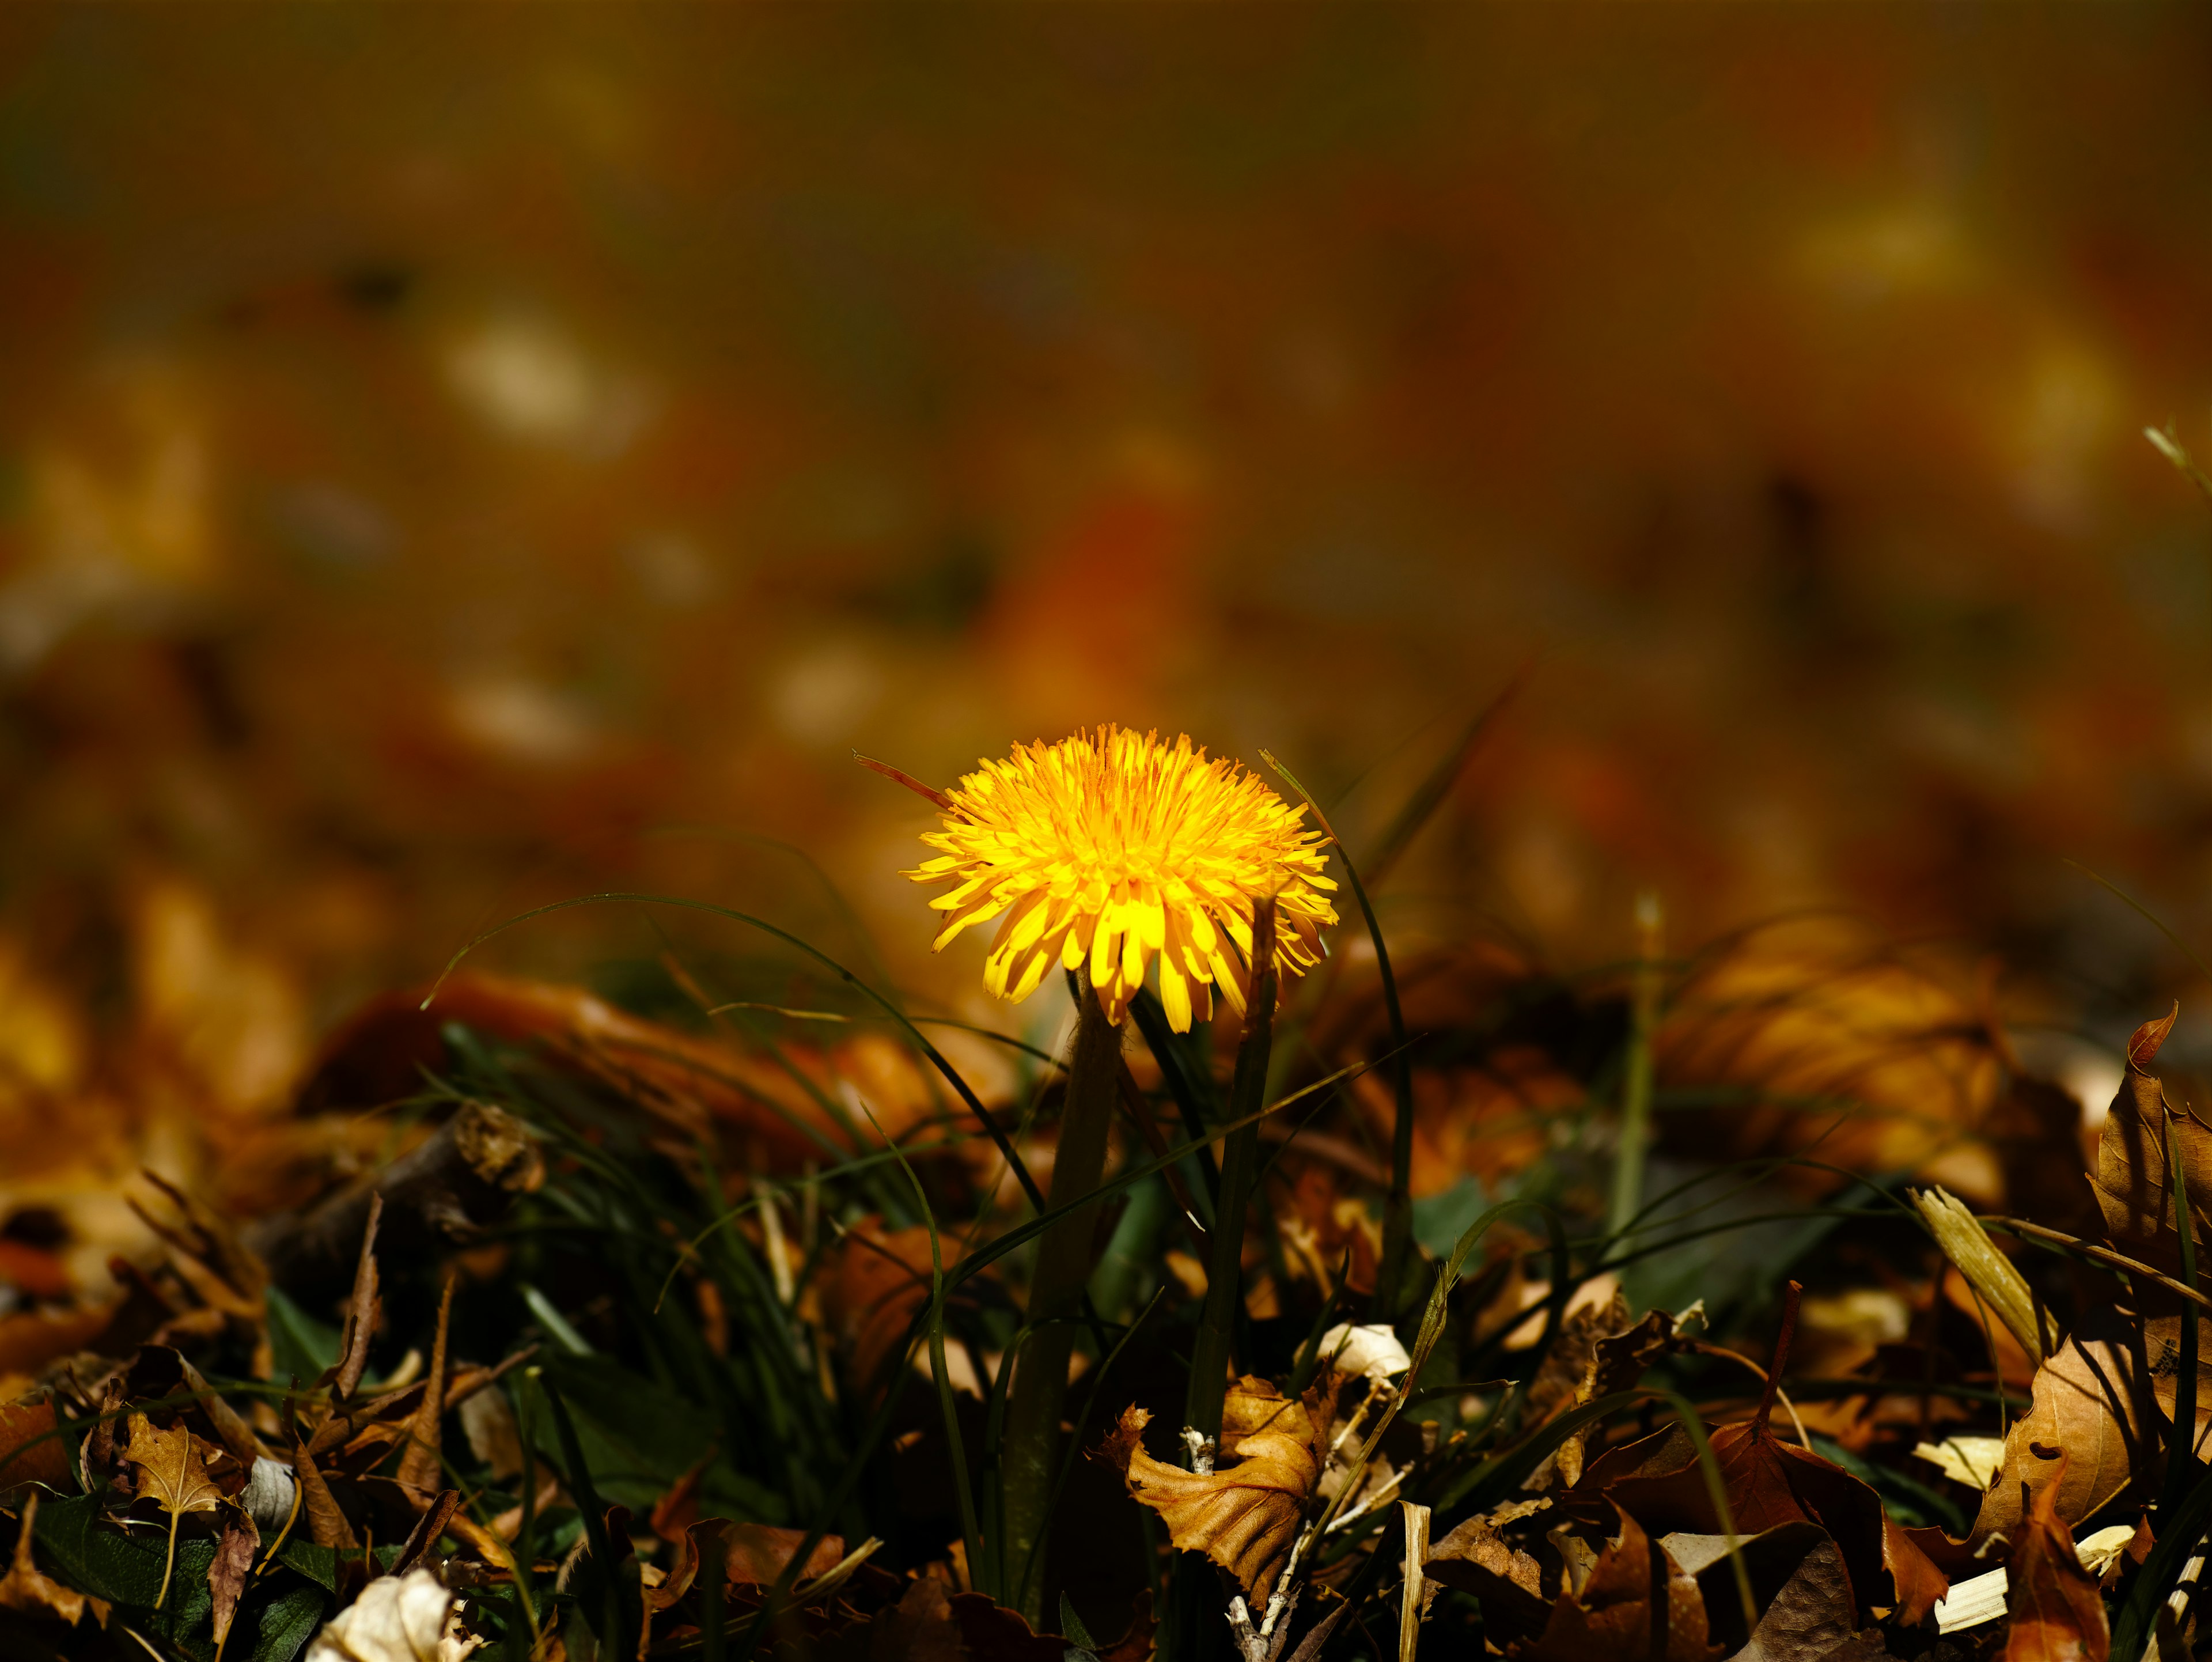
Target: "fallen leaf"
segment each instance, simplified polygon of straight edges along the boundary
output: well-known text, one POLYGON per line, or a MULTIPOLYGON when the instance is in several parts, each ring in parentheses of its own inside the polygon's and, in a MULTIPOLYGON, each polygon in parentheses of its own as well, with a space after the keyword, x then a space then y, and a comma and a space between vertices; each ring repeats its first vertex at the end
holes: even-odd
POLYGON ((52 1397, 33 1403, 0 1406, 0 1492, 24 1483, 38 1483, 58 1491, 73 1488, 66 1448, 61 1436, 52 1397))
POLYGON ((375 1239, 382 1209, 382 1196, 373 1192, 353 1288, 348 1301, 339 1355, 332 1376, 335 1396, 341 1401, 353 1397, 366 1370, 369 1346, 380 1318, 381 1309, 378 1291, 378 1270, 374 1253, 375 1239))
POLYGON ((2158 1469, 2160 1452, 2152 1406, 2125 1319, 2106 1308, 2085 1316, 2051 1361, 2035 1373, 2031 1409, 2008 1430, 1999 1480, 1984 1494, 1969 1539, 1978 1547, 1996 1531, 2011 1536, 2027 1516, 2022 1486, 2030 1498, 2056 1482, 2055 1515, 2070 1529, 2121 1496, 2138 1479, 2147 1481, 2158 1469))
MULTIPOLYGON (((1501 1641, 1530 1636, 1542 1629, 1551 1608, 1543 1591, 1541 1566, 1536 1556, 1505 1538, 1499 1525, 1517 1520, 1495 1513, 1467 1519, 1433 1545, 1423 1568, 1429 1579, 1475 1596, 1482 1608, 1485 1633, 1501 1641)), ((1499 1510, 1525 1516, 1535 1503, 1517 1502, 1499 1510)))
POLYGON ((1364 1378, 1380 1382, 1405 1373, 1411 1367, 1410 1356, 1389 1325, 1357 1326, 1341 1323, 1322 1333, 1317 1353, 1334 1370, 1349 1379, 1364 1378))
POLYGON ((1800 1521, 1736 1542, 1759 1619, 1747 1634, 1744 1629, 1741 1596, 1724 1535, 1674 1533, 1662 1537, 1660 1545, 1685 1573, 1693 1575, 1705 1597, 1713 1635, 1729 1653, 1729 1662, 1839 1662, 1884 1654, 1878 1638, 1862 1639, 1842 1555, 1832 1537, 1817 1525, 1800 1521))
MULTIPOLYGON (((737 1523, 727 1525, 726 1576, 730 1585, 773 1586, 804 1540, 806 1531, 755 1523, 737 1523)), ((845 1544, 839 1536, 823 1536, 794 1579, 794 1582, 814 1579, 832 1570, 845 1556, 845 1544)))
MULTIPOLYGON (((1809 1449, 1780 1441, 1770 1426, 1776 1387, 1786 1366, 1797 1292, 1792 1282, 1767 1390, 1751 1421, 1715 1428, 1708 1438, 1736 1535, 1748 1537, 1799 1520, 1818 1525, 1835 1541, 1847 1575, 1856 1616, 1868 1621, 1875 1604, 1897 1605, 1906 1623, 1919 1621, 1948 1586, 1948 1580, 1904 1532, 1890 1527, 1875 1489, 1809 1449)), ((1689 1437, 1676 1428, 1607 1453, 1586 1473, 1579 1492, 1585 1512, 1594 1488, 1656 1532, 1725 1533, 1689 1437)))
POLYGON ((28 1615, 51 1614, 71 1627, 80 1619, 87 1601, 84 1596, 51 1580, 37 1569, 33 1553, 39 1495, 34 1490, 26 1497, 11 1565, 5 1577, 0 1577, 0 1605, 28 1615))
POLYGON ((216 1509, 224 1498, 210 1476, 191 1432, 180 1425, 166 1431, 155 1428, 143 1412, 133 1412, 129 1418, 129 1438, 124 1458, 143 1471, 140 1494, 151 1495, 169 1516, 168 1545, 163 1581, 154 1608, 163 1609, 173 1568, 177 1531, 183 1516, 216 1509))
POLYGON ((1553 1605, 1542 1633, 1533 1647, 1517 1653, 1525 1662, 1709 1662, 1721 1653, 1709 1641, 1706 1610, 1697 1581, 1650 1541, 1634 1517, 1615 1507, 1618 1536, 1608 1540, 1578 1592, 1562 1592, 1553 1605))
POLYGON ((241 1511, 228 1517, 209 1569, 209 1584, 212 1602, 212 1631, 219 1657, 226 1641, 259 1542, 253 1520, 241 1511))
POLYGON ((439 1307, 425 1391, 408 1427, 406 1446, 396 1476, 399 1482, 429 1496, 443 1486, 442 1427, 449 1327, 457 1277, 447 1275, 439 1307))
POLYGON ((2108 1234, 2116 1248, 2172 1275, 2180 1266, 2166 1141, 2169 1123, 2179 1146, 2191 1208, 2203 1238, 2212 1209, 2212 1129, 2170 1096, 2150 1065, 2177 1020, 2178 1006, 2165 1018, 2142 1025, 2129 1042, 2125 1071, 2100 1134, 2092 1183, 2108 1234))
POLYGON ((884 1372, 894 1351, 903 1344, 914 1316, 931 1295, 930 1236, 926 1227, 886 1231, 877 1219, 866 1218, 854 1224, 838 1242, 821 1284, 823 1318, 843 1355, 846 1376, 857 1389, 878 1397, 886 1385, 884 1372))
POLYGON ((2024 1528, 2015 1539, 2008 1570, 2010 1629, 2004 1653, 2005 1662, 2106 1662, 2111 1643, 2106 1613, 2097 1580, 2080 1562, 2069 1529, 2057 1518, 2057 1505, 2063 1484, 2062 1481, 2048 1483, 2036 1495, 2024 1528))
POLYGON ((649 1515, 649 1528, 660 1538, 673 1542, 683 1538, 699 1520, 699 1494, 702 1480, 714 1456, 710 1452, 682 1474, 672 1486, 654 1502, 649 1515))
POLYGON ((360 1543, 317 1464, 310 1444, 295 1444, 293 1465, 295 1477, 300 1488, 310 1538, 316 1545, 357 1551, 360 1543))
MULTIPOLYGON (((2167 1425, 2171 1426, 2176 1409, 2180 1360, 2181 1314, 2175 1313, 2151 1318, 2142 1324, 2143 1348, 2153 1397, 2167 1425)), ((2194 1413, 2196 1422, 2193 1446, 2200 1459, 2207 1454, 2212 1443, 2212 1319, 2197 1317, 2197 1337, 2194 1413)))
POLYGON ((1334 1396, 1315 1389, 1292 1402, 1264 1380, 1246 1376, 1230 1389, 1224 1400, 1220 1446, 1236 1461, 1206 1475, 1170 1466, 1145 1452, 1140 1434, 1150 1416, 1143 1409, 1127 1409, 1099 1454, 1122 1470, 1133 1496, 1160 1514, 1176 1548, 1205 1552, 1237 1578, 1255 1607, 1266 1601, 1292 1546, 1306 1506, 1325 1464, 1334 1396))
POLYGON ((459 1506, 459 1492, 447 1488, 439 1492, 415 1525, 388 1572, 394 1575, 402 1575, 424 1561, 436 1545, 459 1506))
POLYGON ((307 1650, 304 1662, 458 1662, 481 1644, 481 1639, 460 1637, 453 1629, 453 1595, 429 1569, 416 1568, 403 1577, 380 1576, 368 1581, 355 1602, 325 1624, 307 1650))
POLYGON ((1955 1435, 1939 1444, 1918 1443, 1913 1450, 1915 1458, 1934 1464, 1948 1477, 1979 1491, 1987 1489, 2002 1466, 2005 1447, 2003 1440, 1983 1436, 1955 1435))
POLYGON ((462 1428, 473 1457, 486 1466, 491 1477, 501 1482, 520 1475, 523 1464, 520 1429, 511 1405, 503 1391, 482 1389, 469 1395, 458 1405, 462 1428))

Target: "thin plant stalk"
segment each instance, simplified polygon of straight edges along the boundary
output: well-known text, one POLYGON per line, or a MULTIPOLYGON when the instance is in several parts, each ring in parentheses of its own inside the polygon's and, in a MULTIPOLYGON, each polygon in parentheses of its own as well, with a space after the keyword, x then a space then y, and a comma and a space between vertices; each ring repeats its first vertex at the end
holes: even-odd
MULTIPOLYGON (((925 1190, 902 1150, 897 1162, 912 1188, 928 1232, 932 1262, 931 1300, 927 1309, 927 1329, 931 1368, 954 1477, 964 1555, 971 1586, 994 1596, 999 1590, 978 1524, 965 1449, 948 1370, 945 1341, 945 1287, 940 1237, 925 1190)), ((897 1149, 870 1112, 868 1119, 887 1147, 897 1149)))
POLYGON ((1657 1022, 1661 994, 1663 916, 1657 894, 1646 891, 1638 896, 1635 910, 1638 934, 1638 957, 1632 989, 1632 1022, 1623 1073, 1619 1145, 1615 1159, 1608 1232, 1617 1245, 1640 1211, 1644 1172, 1650 1140, 1653 1090, 1652 1038, 1657 1022))
POLYGON ((1394 1113, 1390 1187, 1385 1205, 1382 1247, 1370 1315, 1376 1320, 1395 1322, 1413 1227, 1410 1185, 1414 1110, 1410 1057, 1395 971, 1369 896, 1344 845, 1311 793, 1273 755, 1262 750, 1263 759, 1297 792, 1334 848, 1363 917, 1375 952, 1391 1038, 1394 1113))
MULTIPOLYGON (((1235 1318, 1240 1306, 1243 1223, 1260 1154, 1257 1121, 1232 1129, 1226 1136, 1206 1298, 1194 1343, 1187 1397, 1186 1423, 1208 1447, 1218 1441, 1235 1318)), ((1271 897, 1255 904, 1252 924, 1253 983, 1231 1086, 1231 1123, 1249 1118, 1261 1105, 1269 1063, 1277 980, 1274 966, 1275 905, 1271 897)))
MULTIPOLYGON (((1008 1564, 1024 1564, 1047 1527, 1073 1345, 1091 1270, 1097 1211, 1097 1202, 1066 1213, 1040 1238, 1029 1301, 1030 1340, 1018 1360, 1008 1403, 1003 1468, 1005 1540, 1008 1564)), ((1068 1206, 1099 1188, 1117 1088, 1121 1038, 1090 986, 1076 983, 1078 1023, 1067 1069, 1066 1089, 1052 1173, 1049 1206, 1068 1206)), ((1042 1615, 1042 1580, 1024 1594, 1023 1612, 1035 1627, 1042 1615)))

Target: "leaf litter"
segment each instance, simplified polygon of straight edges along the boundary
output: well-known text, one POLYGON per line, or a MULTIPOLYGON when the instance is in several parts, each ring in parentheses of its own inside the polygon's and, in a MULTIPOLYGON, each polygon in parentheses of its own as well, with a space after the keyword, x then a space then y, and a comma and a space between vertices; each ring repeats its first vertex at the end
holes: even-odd
POLYGON ((2139 1031, 2075 1205, 2009 1235, 2002 1205, 2070 1190, 1917 1174, 1944 1146, 1905 1106, 1936 1074, 1986 1081, 1989 1104, 2048 1089, 1897 965, 1848 975, 1744 941, 1672 968, 1649 1033, 1616 1020, 1629 986, 1604 971, 1571 983, 1505 952, 1401 965, 1396 1009, 1340 965, 1303 1002, 1236 1000, 1185 1036, 1134 1004, 1100 1191, 1039 1216, 1070 1087, 1066 1061, 1011 1046, 946 1055, 859 994, 825 1040, 820 986, 734 999, 680 965, 697 1020, 618 1009, 579 990, 464 973, 438 992, 379 998, 335 1032, 296 1093, 295 1126, 383 1129, 296 1140, 309 1168, 249 1206, 154 1179, 141 1207, 160 1253, 44 1310, 0 1418, 0 1504, 11 1528, 0 1629, 54 1654, 222 1658, 941 1657, 1327 1662, 1491 1653, 1536 1662, 1853 1662, 1885 1654, 2101 1658, 2187 1634, 2209 1506, 2201 1465, 2212 1386, 2190 1295, 2212 1177, 2212 1128, 2156 1067, 2172 1015, 2139 1031), (1009 1552, 1008 1402, 1020 1391, 1030 1246, 1077 1217, 1089 1263, 1033 1562, 1009 1552), (1665 1100, 1692 1105, 1708 1145, 1619 1218, 1613 1091, 1627 1045, 1646 1044, 1665 1100), (1646 1290, 1752 1229, 1788 1247, 1678 1320, 1646 1290), (1226 1151, 1256 1124, 1231 1252, 1218 1251, 1226 1151), (1215 1437, 1195 1431, 1200 1339, 1224 1358, 1215 1437), (1256 1037, 1279 1058, 1263 1080, 1236 1068, 1256 1037), (1192 1287, 1164 1265, 1195 1248, 1192 1287), (1543 999, 1548 1027, 1510 1025, 1543 999))

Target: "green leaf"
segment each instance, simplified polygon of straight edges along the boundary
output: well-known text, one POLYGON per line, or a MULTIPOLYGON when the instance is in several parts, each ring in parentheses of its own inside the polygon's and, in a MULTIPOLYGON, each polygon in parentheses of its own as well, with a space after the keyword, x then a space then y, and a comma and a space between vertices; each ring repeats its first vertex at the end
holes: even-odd
POLYGON ((243 1654, 246 1662, 291 1662, 323 1622, 330 1601, 320 1587, 294 1582, 278 1596, 258 1608, 251 1649, 241 1653, 238 1642, 246 1636, 241 1630, 248 1612, 243 1609, 225 1653, 226 1659, 243 1654))
POLYGON ((304 1382, 314 1380, 337 1361, 340 1347, 339 1330, 311 1317, 273 1284, 264 1289, 268 1330, 277 1379, 292 1374, 304 1382))
POLYGON ((326 1592, 335 1592, 337 1586, 337 1553, 331 1548, 318 1545, 295 1535, 286 1539, 276 1557, 280 1564, 301 1574, 326 1592))

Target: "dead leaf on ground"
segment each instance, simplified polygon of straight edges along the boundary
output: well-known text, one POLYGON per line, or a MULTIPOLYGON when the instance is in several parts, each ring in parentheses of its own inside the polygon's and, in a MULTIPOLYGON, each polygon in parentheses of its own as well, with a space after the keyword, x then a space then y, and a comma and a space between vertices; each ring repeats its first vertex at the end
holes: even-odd
POLYGON ((2117 1248, 2169 1274, 2178 1274, 2180 1263, 2166 1142, 2169 1123, 2180 1149, 2190 1206, 2201 1239, 2212 1229, 2212 1129, 2170 1094, 2150 1065, 2173 1026, 2179 1005, 2167 1016, 2139 1027, 2127 1048, 2127 1068, 2100 1134, 2092 1182, 2107 1233, 2117 1248))
MULTIPOLYGON (((1948 1579, 1902 1531, 1891 1528, 1873 1488, 1820 1455, 1777 1437, 1771 1426, 1775 1385, 1785 1367, 1796 1292, 1793 1282, 1768 1390, 1752 1420, 1714 1429, 1709 1440, 1736 1534, 1747 1537, 1802 1520, 1820 1525, 1837 1543, 1851 1590, 1856 1616, 1868 1621, 1875 1604, 1896 1604, 1907 1624, 1918 1621, 1948 1588, 1948 1579)), ((1583 1494, 1596 1488, 1656 1532, 1726 1533, 1689 1438, 1676 1428, 1606 1455, 1584 1476, 1583 1494), (1614 1478, 1624 1469, 1639 1473, 1614 1478)))
POLYGON ((2057 1515, 2057 1502, 2063 1485, 2062 1481, 2047 1483, 2035 1496, 2024 1528, 2016 1536, 2008 1567, 2008 1602, 2010 1623, 2004 1655, 2005 1662, 2106 1662, 2111 1642, 2106 1608, 2095 1578, 2080 1563, 2072 1534, 2057 1515))
POLYGON ((74 1627, 88 1604, 86 1597, 51 1580, 37 1569, 33 1554, 38 1495, 34 1490, 25 1500, 11 1565, 5 1577, 0 1577, 0 1605, 31 1616, 51 1615, 74 1627))
POLYGON ((301 1502, 311 1541, 319 1546, 358 1550, 361 1543, 315 1460, 310 1443, 295 1444, 292 1468, 301 1495, 301 1502))
MULTIPOLYGON (((804 1541, 807 1531, 754 1523, 734 1523, 726 1525, 726 1577, 730 1584, 772 1586, 804 1541)), ((818 1541, 794 1580, 794 1583, 823 1575, 842 1561, 847 1549, 841 1537, 825 1535, 818 1541)))
POLYGON ((212 1604, 212 1631, 218 1653, 222 1649, 233 1622, 258 1543, 258 1535, 252 1519, 241 1511, 228 1517, 208 1573, 212 1604))
POLYGON ((434 1330, 432 1354, 422 1397, 408 1425, 406 1446, 396 1476, 400 1482, 428 1496, 442 1487, 444 1466, 442 1458, 442 1427, 449 1329, 457 1278, 449 1273, 445 1282, 434 1330))
POLYGON ((348 1301, 338 1360, 331 1378, 335 1396, 342 1401, 354 1395, 366 1370, 368 1348, 381 1315, 374 1245, 382 1209, 382 1196, 373 1192, 353 1289, 348 1301))
POLYGON ((1523 1501, 1462 1521, 1433 1545, 1423 1568, 1428 1579, 1475 1596, 1481 1606, 1486 1634, 1502 1641, 1529 1636, 1542 1629, 1552 1608, 1543 1592, 1541 1564, 1536 1557, 1506 1537, 1500 1525, 1516 1521, 1548 1503, 1523 1501))
POLYGON ((129 1420, 130 1434, 124 1457, 143 1472, 139 1493, 153 1497, 169 1517, 168 1542, 164 1578, 155 1608, 163 1608, 173 1568, 177 1530, 184 1515, 216 1510, 224 1498, 207 1473, 204 1459, 191 1433, 181 1425, 165 1431, 154 1427, 143 1412, 133 1412, 129 1420))
POLYGON ((1984 1495, 1969 1538, 1978 1545, 1999 1531, 2011 1537, 2027 1516, 2023 1484, 2030 1497, 2057 1483, 2056 1516, 2072 1528, 2122 1495, 2139 1476, 2147 1480, 2156 1470, 2160 1452, 2150 1400, 2128 1324, 2116 1311, 2094 1312, 2078 1324, 2057 1355, 2035 1374, 2031 1410, 2008 1429, 1999 1479, 1984 1495))
POLYGON ((1709 1662, 1721 1653, 1709 1641, 1707 1613, 1697 1581, 1651 1542, 1632 1515, 1614 1507, 1618 1533, 1603 1547, 1579 1592, 1563 1592, 1553 1604, 1540 1639, 1519 1655, 1523 1662, 1709 1662))
POLYGON ((859 1389, 877 1396, 884 1385, 884 1370, 907 1336, 915 1314, 931 1297, 930 1233, 925 1227, 887 1231, 878 1219, 866 1218, 850 1227, 832 1252, 827 1275, 821 1282, 823 1316, 844 1355, 846 1376, 859 1389))
POLYGON ((0 1406, 0 1492, 24 1483, 36 1482, 61 1492, 73 1488, 65 1445, 58 1432, 58 1421, 52 1397, 36 1403, 0 1406))
POLYGON ((1142 1409, 1129 1408, 1097 1455, 1122 1470, 1133 1496, 1161 1515, 1177 1549, 1202 1551, 1237 1577, 1255 1606, 1266 1600, 1292 1546, 1306 1506, 1325 1464, 1334 1401, 1322 1390, 1310 1390, 1300 1401, 1286 1400, 1269 1382, 1247 1376, 1231 1388, 1224 1401, 1221 1446, 1235 1460, 1204 1475, 1167 1465, 1145 1452, 1140 1436, 1151 1416, 1142 1409))
MULTIPOLYGON (((2179 1313, 2150 1318, 2143 1323, 2144 1352, 2152 1394, 2166 1424, 2171 1427, 2176 1408, 2180 1364, 2181 1317, 2179 1313)), ((2196 1424, 2192 1446, 2201 1459, 2212 1444, 2212 1319, 2197 1316, 2197 1336, 2194 1414, 2196 1424)))
POLYGON ((1747 1539, 1738 1537, 1737 1547, 1759 1619, 1747 1634, 1739 1583, 1728 1555, 1728 1537, 1676 1532, 1662 1537, 1660 1545, 1697 1582, 1704 1595, 1712 1635, 1729 1653, 1729 1662, 1854 1662, 1886 1654, 1877 1635, 1863 1639, 1842 1555, 1832 1537, 1816 1525, 1802 1522, 1784 1525, 1747 1539))

